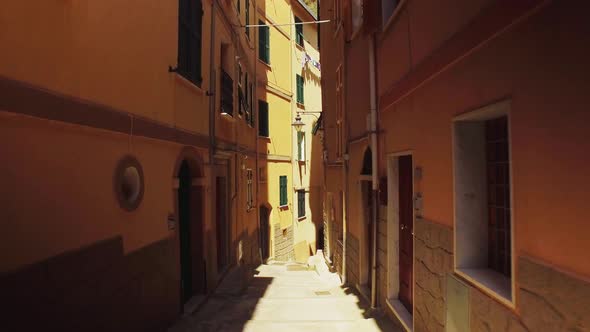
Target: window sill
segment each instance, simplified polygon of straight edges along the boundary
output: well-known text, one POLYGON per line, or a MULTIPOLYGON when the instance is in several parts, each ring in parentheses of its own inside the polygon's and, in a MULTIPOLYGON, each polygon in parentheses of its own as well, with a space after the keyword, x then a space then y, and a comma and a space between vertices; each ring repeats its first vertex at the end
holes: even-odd
POLYGON ((298 217, 298 221, 302 221, 306 219, 308 217, 304 216, 300 216, 302 217, 298 217))
POLYGON ((300 102, 296 102, 297 106, 300 108, 305 109, 305 104, 300 102))
POLYGON ((264 136, 258 135, 258 138, 261 139, 270 141, 271 140, 269 136, 264 136))
POLYGON ((289 205, 288 204, 286 205, 281 205, 279 206, 279 210, 287 210, 289 209, 289 205))
POLYGON ((235 122, 235 120, 236 120, 234 116, 228 113, 223 112, 219 112, 219 115, 220 113, 222 119, 227 120, 225 121, 235 122))
POLYGON ((204 90, 198 85, 194 82, 189 80, 182 75, 176 72, 173 72, 174 76, 176 80, 177 81, 182 84, 186 87, 200 95, 205 95, 206 91, 204 90))
POLYGON ((258 57, 258 62, 263 65, 267 67, 267 69, 272 70, 272 68, 270 64, 271 63, 267 63, 263 60, 259 58, 258 57))
POLYGON ((395 298, 386 299, 386 303, 391 312, 395 315, 402 324, 405 330, 411 332, 413 331, 413 316, 399 300, 395 298))
POLYGON ((511 280, 505 276, 497 272, 487 268, 461 268, 455 270, 456 274, 469 282, 474 286, 509 307, 515 309, 515 304, 512 297, 512 292, 513 286, 511 280))
POLYGON ((304 52, 305 52, 305 48, 304 45, 301 45, 296 42, 295 43, 296 47, 300 50, 304 52))

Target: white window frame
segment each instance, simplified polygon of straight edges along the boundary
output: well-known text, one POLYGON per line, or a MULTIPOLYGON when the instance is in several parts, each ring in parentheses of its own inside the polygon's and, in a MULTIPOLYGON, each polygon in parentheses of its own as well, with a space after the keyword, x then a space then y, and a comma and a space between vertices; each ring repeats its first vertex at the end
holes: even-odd
POLYGON ((453 119, 453 170, 454 192, 454 221, 453 225, 454 247, 454 272, 474 285, 493 298, 511 308, 515 308, 515 275, 514 208, 511 126, 510 112, 511 100, 505 100, 459 115, 453 119), (510 215, 511 277, 509 278, 487 267, 487 189, 485 155, 485 149, 479 149, 477 146, 485 144, 483 132, 483 121, 494 119, 505 115, 508 119, 508 145, 510 165, 509 169, 510 193, 510 215), (475 152, 480 156, 472 156, 475 152))

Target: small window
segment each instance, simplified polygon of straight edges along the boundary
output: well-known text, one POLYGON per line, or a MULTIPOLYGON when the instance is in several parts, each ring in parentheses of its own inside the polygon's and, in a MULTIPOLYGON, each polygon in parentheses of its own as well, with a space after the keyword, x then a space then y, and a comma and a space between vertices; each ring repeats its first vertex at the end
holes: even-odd
POLYGON ((303 27, 302 22, 296 15, 295 17, 295 29, 296 39, 296 43, 301 46, 304 46, 304 42, 303 27))
POLYGON ((281 176, 279 177, 280 193, 280 206, 286 206, 288 203, 287 181, 287 176, 281 176))
POLYGON ((259 100, 258 110, 259 120, 259 136, 265 137, 269 137, 269 122, 268 105, 265 101, 259 100))
POLYGON ((297 74, 296 77, 296 82, 297 88, 296 93, 297 103, 304 105, 304 78, 300 75, 297 74))
POLYGON ((221 72, 221 114, 227 114, 233 117, 234 100, 233 102, 234 97, 233 92, 234 82, 230 75, 222 69, 221 72))
POLYGON ((241 9, 240 6, 241 8, 241 1, 239 0, 237 0, 237 6, 236 4, 237 8, 237 12, 240 13, 241 9))
POLYGON ((265 25, 259 28, 259 59, 268 64, 270 64, 270 32, 269 28, 263 21, 259 21, 259 25, 265 25))
POLYGON ((248 85, 248 89, 247 94, 249 95, 248 100, 248 108, 250 111, 250 117, 248 123, 251 127, 255 127, 255 109, 253 106, 253 84, 250 82, 248 85))
POLYGON ((306 216, 306 212, 305 195, 305 190, 299 190, 297 191, 298 207, 298 218, 302 218, 306 216))
POLYGON ((304 161, 306 160, 305 143, 305 132, 297 132, 297 159, 300 161, 304 161))
POLYGON ((381 1, 382 5, 382 19, 383 25, 387 24, 388 21, 395 11, 396 8, 399 3, 399 0, 383 0, 381 1))
POLYGON ((511 303, 513 299, 512 295, 513 287, 512 226, 510 156, 510 142, 508 114, 510 103, 506 100, 460 116, 453 123, 454 138, 453 157, 454 168, 455 222, 456 264, 455 269, 460 274, 476 284, 500 296, 501 300, 511 303))
POLYGON ((247 169, 246 172, 247 192, 247 210, 251 210, 254 206, 253 193, 253 173, 252 169, 247 169))
POLYGON ((201 86, 202 81, 201 72, 201 62, 202 18, 203 14, 202 5, 200 0, 179 0, 178 39, 178 62, 176 72, 181 75, 198 86, 201 86))

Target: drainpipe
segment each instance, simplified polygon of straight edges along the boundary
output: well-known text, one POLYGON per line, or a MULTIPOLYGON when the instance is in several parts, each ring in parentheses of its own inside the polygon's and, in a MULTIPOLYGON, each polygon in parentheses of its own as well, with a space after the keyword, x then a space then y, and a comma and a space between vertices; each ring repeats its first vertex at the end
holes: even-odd
POLYGON ((371 308, 376 308, 376 285, 377 263, 377 248, 378 194, 379 187, 378 176, 378 153, 377 130, 377 103, 376 80, 375 57, 375 38, 373 34, 371 34, 369 40, 369 81, 370 93, 370 140, 372 155, 372 188, 373 192, 372 209, 372 232, 373 236, 372 247, 371 277, 372 282, 371 293, 371 308))
MULTIPOLYGON (((216 202, 215 197, 211 194, 215 188, 214 157, 216 149, 215 128, 215 122, 216 86, 215 87, 216 82, 214 57, 215 41, 215 28, 216 6, 216 1, 212 1, 212 5, 210 51, 210 66, 209 70, 210 74, 209 83, 209 131, 209 167, 210 173, 209 190, 209 194, 211 205, 210 215, 212 224, 216 224, 214 222, 216 207, 216 202)), ((206 260, 205 263, 205 280, 208 280, 207 275, 206 260)))

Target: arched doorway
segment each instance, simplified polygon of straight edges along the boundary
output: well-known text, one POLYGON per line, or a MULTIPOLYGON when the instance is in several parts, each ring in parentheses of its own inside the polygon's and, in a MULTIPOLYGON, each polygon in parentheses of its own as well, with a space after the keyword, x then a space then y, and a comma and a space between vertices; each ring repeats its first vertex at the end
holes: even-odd
POLYGON ((203 194, 201 164, 195 160, 195 151, 185 151, 179 159, 175 168, 175 176, 177 183, 175 192, 178 224, 177 231, 178 236, 180 275, 180 289, 181 311, 192 296, 206 293, 206 264, 204 252, 203 219, 203 194))

